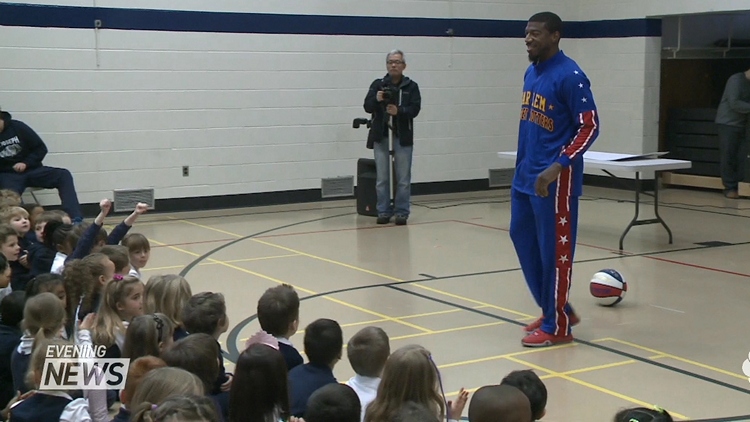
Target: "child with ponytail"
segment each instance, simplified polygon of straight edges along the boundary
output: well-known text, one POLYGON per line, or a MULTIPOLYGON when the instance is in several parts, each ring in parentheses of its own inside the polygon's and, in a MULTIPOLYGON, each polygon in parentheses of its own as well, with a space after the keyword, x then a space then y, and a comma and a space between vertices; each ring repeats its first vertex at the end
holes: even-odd
POLYGON ((22 323, 22 328, 24 332, 19 345, 11 357, 11 371, 15 390, 24 393, 30 390, 26 383, 26 376, 34 343, 47 339, 58 338, 65 321, 65 310, 57 296, 45 291, 27 300, 24 309, 24 317, 22 323))
POLYGON ((107 347, 105 358, 120 358, 124 347, 126 331, 133 318, 143 315, 142 301, 144 286, 137 277, 123 277, 116 273, 113 279, 107 282, 103 289, 101 302, 96 316, 92 334, 94 344, 107 347))

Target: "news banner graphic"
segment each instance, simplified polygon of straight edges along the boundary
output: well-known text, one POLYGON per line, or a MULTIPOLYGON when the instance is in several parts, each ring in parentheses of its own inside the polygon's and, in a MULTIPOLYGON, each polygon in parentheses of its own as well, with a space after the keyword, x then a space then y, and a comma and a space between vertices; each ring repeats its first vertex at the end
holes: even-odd
POLYGON ((94 346, 90 345, 55 344, 47 346, 41 380, 40 390, 107 390, 112 389, 119 390, 124 389, 126 378, 129 368, 130 359, 124 358, 105 358, 107 347, 100 345, 94 346))

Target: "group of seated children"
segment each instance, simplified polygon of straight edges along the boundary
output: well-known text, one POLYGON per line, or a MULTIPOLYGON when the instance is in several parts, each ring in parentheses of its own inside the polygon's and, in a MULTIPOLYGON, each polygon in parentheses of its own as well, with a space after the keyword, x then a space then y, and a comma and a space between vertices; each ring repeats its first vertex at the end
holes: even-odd
MULTIPOLYGON (((483 386, 474 392, 469 404, 469 392, 461 388, 454 400, 446 399, 440 372, 431 352, 419 345, 406 345, 391 352, 389 337, 379 326, 363 327, 346 342, 347 358, 356 375, 341 384, 332 371, 344 354, 344 336, 339 323, 322 317, 305 326, 303 343, 306 361, 289 339, 298 331, 300 300, 293 287, 283 284, 266 290, 257 302, 257 316, 261 331, 249 338, 237 360, 233 375, 225 370, 219 337, 230 327, 224 295, 213 292, 193 293, 187 279, 177 275, 156 275, 143 282, 140 271, 148 263, 150 248, 147 237, 128 231, 147 207, 141 204, 108 235, 102 227, 112 203, 102 200, 99 214, 92 224, 71 225, 64 214, 33 205, 22 207, 0 191, 0 246, 0 297, 0 403, 7 404, 0 414, 7 421, 85 421, 330 422, 454 422, 460 420, 467 404, 470 422, 531 422, 546 416, 547 390, 541 379, 530 370, 511 372, 496 385, 483 386), (40 390, 45 359, 58 358, 63 345, 73 344, 106 347, 106 358, 127 358, 131 360, 123 390, 40 390)), ((666 411, 637 408, 619 412, 615 420, 631 422, 666 422, 672 420, 666 411)))

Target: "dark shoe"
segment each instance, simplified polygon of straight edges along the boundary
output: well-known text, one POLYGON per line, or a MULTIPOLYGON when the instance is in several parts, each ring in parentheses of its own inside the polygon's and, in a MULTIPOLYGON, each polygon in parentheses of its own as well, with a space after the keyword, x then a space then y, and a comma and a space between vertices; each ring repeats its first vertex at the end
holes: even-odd
POLYGON ((408 217, 397 215, 395 220, 395 224, 398 225, 406 225, 407 223, 407 219, 408 217))
POLYGON ((391 218, 390 216, 380 215, 377 219, 377 224, 387 224, 389 223, 391 218))

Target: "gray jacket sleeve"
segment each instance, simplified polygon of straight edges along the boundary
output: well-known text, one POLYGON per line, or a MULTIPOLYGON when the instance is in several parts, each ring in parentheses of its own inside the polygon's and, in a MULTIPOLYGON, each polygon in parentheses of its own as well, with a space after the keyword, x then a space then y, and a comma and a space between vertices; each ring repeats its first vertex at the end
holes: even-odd
POLYGON ((737 113, 750 114, 750 99, 744 98, 740 98, 741 85, 744 81, 739 78, 730 78, 727 83, 726 89, 728 97, 728 101, 731 109, 737 113))

